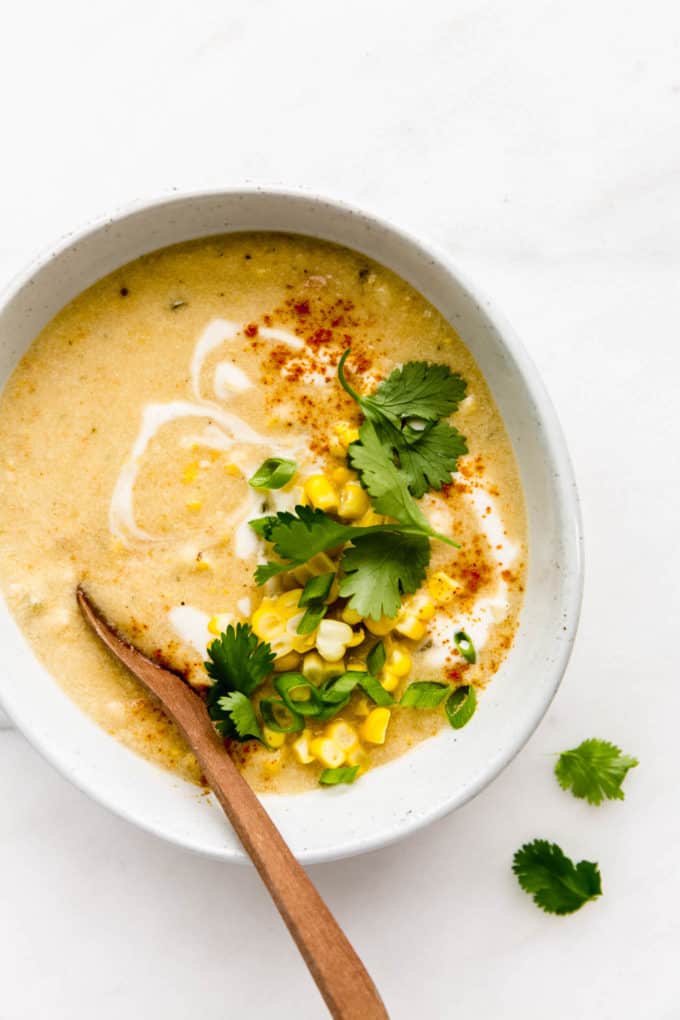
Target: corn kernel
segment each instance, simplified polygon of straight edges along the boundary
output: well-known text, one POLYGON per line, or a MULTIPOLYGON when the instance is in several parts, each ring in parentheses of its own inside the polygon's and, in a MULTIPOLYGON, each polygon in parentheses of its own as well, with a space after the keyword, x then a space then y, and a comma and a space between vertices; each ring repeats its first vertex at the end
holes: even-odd
POLYGON ((348 642, 347 647, 354 647, 360 645, 364 641, 365 637, 365 633, 363 628, 358 628, 352 632, 353 634, 352 638, 348 642))
POLYGON ((415 614, 418 620, 425 622, 431 620, 435 614, 435 606, 431 599, 424 597, 420 597, 414 601, 415 614))
POLYGON ((305 564, 296 568, 291 572, 298 582, 303 585, 312 577, 327 573, 333 572, 338 568, 333 561, 326 553, 318 553, 305 564))
POLYGON ((395 628, 399 633, 405 637, 415 641, 421 640, 424 636, 426 632, 425 624, 418 620, 416 616, 411 614, 405 614, 396 624, 395 628))
POLYGON ((381 684, 384 689, 389 692, 393 692, 399 685, 401 678, 389 669, 384 669, 381 681, 381 684))
POLYGON ((461 586, 459 582, 443 571, 438 571, 431 576, 428 581, 428 588, 430 595, 435 602, 439 604, 444 604, 450 601, 455 595, 461 586))
POLYGON ((333 427, 333 431, 335 444, 330 444, 341 451, 341 454, 346 453, 347 447, 353 442, 359 440, 359 429, 346 421, 339 421, 333 427))
POLYGON ((186 503, 186 509, 193 511, 199 511, 202 506, 202 500, 191 500, 186 503))
POLYGON ((310 751, 311 732, 305 729, 297 740, 293 743, 292 748, 297 760, 302 764, 309 764, 314 761, 314 757, 310 751))
POLYGON ((266 726, 263 726, 263 734, 265 739, 270 746, 276 749, 280 748, 285 743, 286 735, 275 731, 266 726))
POLYGON ((385 523, 385 516, 378 514, 371 508, 358 520, 358 526, 367 527, 377 525, 381 525, 385 523))
POLYGON ((397 646, 393 645, 387 657, 387 668, 397 677, 406 677, 412 668, 412 660, 408 651, 397 646))
POLYGON ((353 749, 358 743, 358 733, 353 727, 344 721, 340 720, 331 724, 327 730, 327 737, 331 740, 346 753, 353 749))
POLYGON ((292 614, 298 607, 300 597, 303 589, 297 588, 286 591, 276 599, 276 606, 279 612, 283 614, 292 614))
POLYGON ((283 764, 283 759, 281 753, 275 753, 267 757, 263 763, 262 768, 263 774, 265 778, 271 778, 280 772, 283 764))
POLYGON ((346 519, 356 520, 362 517, 368 510, 370 505, 367 493, 358 481, 349 481, 342 488, 340 495, 340 501, 338 511, 339 516, 346 519))
POLYGON ((332 480, 336 485, 341 486, 350 481, 356 479, 356 473, 343 465, 332 470, 331 475, 332 480))
POLYGON ((366 662, 362 660, 350 658, 347 661, 346 665, 347 671, 356 672, 367 672, 368 670, 366 662))
POLYGON ((229 475, 233 477, 241 477, 242 473, 241 469, 237 465, 233 463, 229 463, 225 465, 225 472, 229 475))
POLYGON ((274 670, 277 672, 294 672, 298 670, 301 662, 301 656, 297 651, 293 651, 275 660, 274 665, 274 670))
POLYGON ((346 648, 352 641, 354 635, 352 629, 342 621, 323 619, 318 627, 316 638, 316 647, 322 658, 329 662, 336 662, 343 658, 346 648))
POLYGON ((379 620, 375 621, 372 617, 367 617, 364 622, 367 629, 373 634, 378 636, 382 636, 386 635, 395 628, 396 618, 382 616, 379 620))
POLYGON ((362 774, 367 770, 369 758, 367 752, 359 745, 358 745, 348 752, 346 758, 346 764, 350 766, 359 766, 359 770, 358 775, 362 774))
POLYGON ((351 625, 355 625, 361 622, 363 619, 359 613, 355 610, 346 605, 342 611, 341 615, 341 619, 345 622, 351 625))
POLYGON ((375 744, 384 744, 387 730, 391 715, 390 709, 383 707, 375 707, 366 718, 361 727, 361 736, 367 742, 375 744))
POLYGON ((182 474, 181 479, 184 484, 189 484, 197 478, 199 471, 199 467, 198 463, 194 461, 185 468, 182 474))
POLYGON ((212 565, 207 559, 201 558, 196 561, 195 565, 195 569, 200 572, 205 572, 213 570, 212 565))
POLYGON ((207 626, 208 631, 212 634, 218 636, 226 630, 228 626, 232 623, 234 618, 232 614, 226 612, 217 614, 210 619, 207 626))
POLYGON ((365 718, 369 715, 372 709, 372 704, 367 697, 360 697, 357 701, 354 707, 354 711, 357 716, 365 718))
POLYGON ((330 662, 326 661, 315 651, 311 651, 304 655, 302 667, 302 674, 313 683, 317 685, 322 683, 326 680, 341 675, 345 670, 344 661, 330 662))
POLYGON ((331 739, 322 737, 312 740, 309 746, 310 753, 322 764, 326 767, 331 768, 336 768, 343 764, 345 757, 345 751, 331 739))
POLYGON ((338 491, 329 479, 324 474, 318 474, 309 477, 304 484, 304 491, 310 502, 315 508, 323 510, 327 512, 334 512, 338 511, 339 501, 338 491))

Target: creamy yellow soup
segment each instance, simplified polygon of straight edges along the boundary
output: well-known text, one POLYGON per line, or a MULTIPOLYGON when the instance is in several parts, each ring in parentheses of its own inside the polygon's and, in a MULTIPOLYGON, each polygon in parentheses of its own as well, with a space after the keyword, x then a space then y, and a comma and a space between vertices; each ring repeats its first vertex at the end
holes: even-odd
MULTIPOLYGON (((362 418, 357 405, 337 382, 338 360, 350 346, 347 373, 356 391, 372 392, 396 366, 412 360, 445 363, 467 381, 467 394, 450 421, 465 435, 468 449, 450 483, 419 501, 435 529, 455 539, 460 548, 433 541, 431 562, 419 596, 418 628, 371 633, 371 621, 352 621, 357 641, 330 670, 363 669, 368 649, 380 638, 390 658, 380 679, 396 700, 412 681, 432 680, 482 689, 497 670, 512 643, 521 606, 527 551, 523 498, 511 444, 482 374, 455 330, 423 297, 391 271, 355 252, 314 239, 273 233, 241 233, 181 244, 144 256, 99 281, 64 308, 41 332, 11 376, 0 401, 0 581, 4 595, 37 655, 77 704, 126 746, 194 783, 202 781, 196 761, 176 729, 130 675, 106 653, 80 617, 74 594, 79 582, 123 634, 150 656, 180 672, 199 690, 207 688, 206 647, 228 623, 254 621, 262 600, 300 589, 306 576, 283 575, 263 588, 254 582, 254 569, 268 554, 247 521, 312 500, 307 480, 321 475, 345 507, 358 498, 351 524, 365 508, 347 465, 347 446, 362 418), (268 456, 295 461, 296 474, 282 490, 256 490, 247 481, 268 456), (473 641, 477 661, 469 663, 452 638, 461 630, 473 641)), ((359 690, 338 717, 356 737, 355 759, 363 769, 383 764, 448 724, 443 711, 391 707, 383 744, 367 739, 366 720, 375 706, 359 690)), ((228 745, 250 783, 258 790, 292 792, 316 785, 324 762, 302 753, 299 732, 274 739, 277 748, 252 741, 228 745)), ((281 653, 275 667, 304 670, 306 655, 318 655, 313 636, 306 651, 281 653)), ((304 736, 308 744, 328 729, 310 718, 304 736)), ((329 618, 342 619, 343 599, 329 609, 329 618)), ((269 680, 257 696, 273 693, 269 680)))

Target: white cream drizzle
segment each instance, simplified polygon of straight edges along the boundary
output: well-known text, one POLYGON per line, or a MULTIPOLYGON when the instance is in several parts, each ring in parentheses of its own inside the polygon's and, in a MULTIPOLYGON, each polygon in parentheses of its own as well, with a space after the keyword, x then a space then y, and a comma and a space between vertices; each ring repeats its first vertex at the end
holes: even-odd
POLYGON ((228 361, 224 361, 217 364, 215 368, 213 386, 216 395, 223 400, 228 400, 232 394, 238 394, 252 388, 253 384, 249 377, 242 369, 228 361))
MULTIPOLYGON (((431 647, 423 652, 424 662, 434 667, 442 667, 450 651, 452 634, 463 629, 470 637, 479 652, 487 642, 493 625, 503 621, 509 613, 508 586, 501 574, 517 559, 518 547, 507 539, 503 522, 495 500, 483 486, 477 485, 470 491, 461 491, 460 495, 471 504, 478 520, 479 527, 488 542, 496 566, 497 584, 493 594, 480 597, 467 612, 452 616, 441 610, 435 614, 428 627, 428 638, 432 639, 431 647)), ((442 499, 431 497, 428 518, 438 530, 443 530, 443 514, 451 512, 442 499)), ((447 525, 451 529, 452 519, 447 525)))
POLYGON ((169 621, 182 640, 196 650, 201 657, 205 657, 208 645, 212 639, 208 627, 210 616, 206 613, 192 606, 185 605, 173 607, 168 614, 169 621))
MULTIPOLYGON (((300 453, 304 450, 299 441, 284 440, 276 443, 252 429, 240 416, 226 411, 220 405, 201 397, 201 375, 206 359, 217 348, 242 336, 243 327, 234 321, 216 318, 204 329, 195 345, 190 364, 191 388, 195 401, 174 401, 167 403, 149 403, 143 408, 141 424, 129 455, 122 467, 113 489, 109 511, 109 527, 113 537, 127 545, 131 539, 141 542, 152 542, 160 540, 138 526, 134 510, 134 490, 142 458, 155 435, 166 425, 182 418, 196 417, 210 420, 203 433, 182 438, 179 443, 184 446, 194 444, 230 452, 233 461, 245 475, 254 472, 261 458, 252 447, 265 447, 270 455, 300 453)), ((234 526, 234 553, 241 558, 247 558, 255 554, 257 547, 256 537, 246 522, 259 508, 258 495, 249 491, 248 498, 225 521, 225 526, 234 526)), ((214 395, 219 400, 226 401, 254 385, 244 370, 226 360, 216 366, 213 381, 214 395)), ((298 351, 305 345, 301 339, 284 330, 264 327, 258 331, 258 337, 267 341, 283 343, 298 351)))

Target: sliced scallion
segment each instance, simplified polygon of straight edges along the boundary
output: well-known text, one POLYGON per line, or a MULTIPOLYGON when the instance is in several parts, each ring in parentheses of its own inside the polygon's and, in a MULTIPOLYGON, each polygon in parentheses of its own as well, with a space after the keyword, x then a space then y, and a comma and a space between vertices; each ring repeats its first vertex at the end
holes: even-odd
POLYGON ((465 631, 461 630, 454 633, 454 641, 459 652, 468 663, 473 664, 476 662, 476 651, 473 642, 465 631))
POLYGON ((267 698, 260 701, 260 709, 264 723, 271 731, 279 733, 293 733, 301 731, 304 726, 303 716, 290 709, 282 699, 274 698, 267 698))
POLYGON ((477 702, 475 688, 471 685, 465 685, 456 688, 447 700, 445 708, 447 717, 452 728, 459 729, 466 725, 475 713, 477 702))
POLYGON ((293 477, 297 470, 297 464, 293 461, 280 458, 267 458, 248 481, 251 486, 260 489, 279 489, 286 485, 293 477))

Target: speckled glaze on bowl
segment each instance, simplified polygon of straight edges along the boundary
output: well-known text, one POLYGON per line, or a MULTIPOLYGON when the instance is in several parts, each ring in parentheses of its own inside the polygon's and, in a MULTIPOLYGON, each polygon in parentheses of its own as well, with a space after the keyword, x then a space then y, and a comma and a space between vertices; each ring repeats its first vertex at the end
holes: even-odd
MULTIPOLYGON (((466 802, 492 780, 523 746, 548 708, 563 675, 575 636, 582 592, 582 536, 575 482, 559 423, 532 362, 502 316, 450 262, 445 253, 360 210, 310 194, 257 188, 171 196, 138 204, 72 235, 37 261, 10 288, 0 303, 0 387, 40 329, 60 308, 97 279, 146 252, 192 238, 238 230, 274 230, 308 234, 349 246, 390 267, 423 293, 455 327, 479 363, 504 418, 518 460, 527 505, 530 549, 528 582, 519 632, 508 658, 481 699, 473 724, 458 732, 447 729, 394 762, 367 774, 358 785, 288 797, 266 796, 263 801, 299 859, 308 863, 341 858, 380 847, 402 838, 466 802)), ((130 821, 182 847, 228 861, 244 860, 244 853, 215 801, 127 750, 84 715, 38 662, 6 607, 0 599, 0 701, 17 726, 55 767, 88 794, 130 821)))

